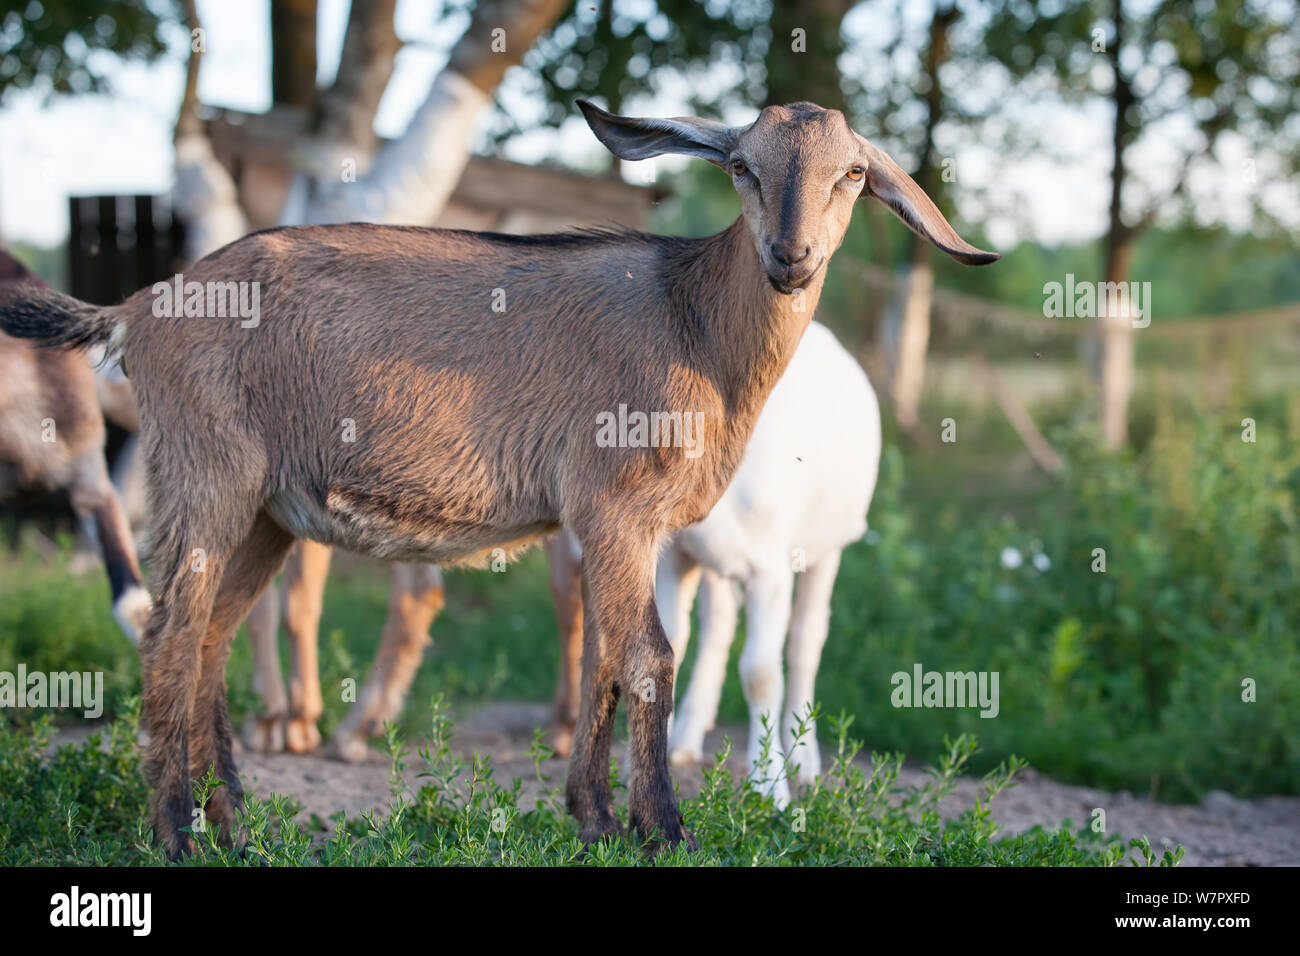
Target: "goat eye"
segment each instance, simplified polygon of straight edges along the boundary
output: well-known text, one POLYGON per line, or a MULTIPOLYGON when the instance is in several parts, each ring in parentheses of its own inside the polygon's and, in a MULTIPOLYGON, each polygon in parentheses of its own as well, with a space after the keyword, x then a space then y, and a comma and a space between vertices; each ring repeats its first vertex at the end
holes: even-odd
POLYGON ((730 170, 733 175, 737 177, 743 176, 748 170, 748 169, 744 162, 737 160, 733 160, 730 165, 730 170))
POLYGON ((862 180, 866 171, 864 166, 859 165, 855 165, 848 171, 846 175, 848 179, 854 182, 858 182, 862 180))

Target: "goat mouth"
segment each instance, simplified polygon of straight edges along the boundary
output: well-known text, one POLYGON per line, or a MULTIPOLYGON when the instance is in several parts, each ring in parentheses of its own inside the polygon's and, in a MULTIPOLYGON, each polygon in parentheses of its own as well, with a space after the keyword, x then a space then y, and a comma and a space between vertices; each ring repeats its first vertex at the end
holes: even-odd
POLYGON ((767 276, 770 284, 775 290, 785 295, 793 295, 807 287, 807 286, 824 266, 824 259, 805 274, 798 277, 773 275, 770 271, 767 276))

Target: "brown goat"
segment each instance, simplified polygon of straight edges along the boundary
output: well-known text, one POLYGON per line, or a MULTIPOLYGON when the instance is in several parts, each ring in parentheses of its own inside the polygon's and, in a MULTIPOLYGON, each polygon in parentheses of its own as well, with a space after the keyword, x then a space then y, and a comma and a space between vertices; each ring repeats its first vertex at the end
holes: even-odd
POLYGON ((12 334, 62 345, 110 341, 123 325, 125 366, 140 399, 142 449, 149 475, 156 604, 141 647, 154 832, 173 859, 191 847, 192 779, 213 764, 221 780, 205 811, 231 841, 242 791, 232 754, 223 675, 231 637, 299 536, 393 560, 476 565, 498 550, 517 551, 564 524, 582 545, 585 620, 581 707, 565 793, 586 843, 619 832, 609 777, 610 744, 619 694, 626 700, 630 742, 629 823, 636 834, 694 843, 680 816, 666 759, 674 661, 654 604, 656 555, 664 536, 705 516, 730 482, 766 397, 784 370, 815 309, 829 257, 841 242, 859 195, 879 196, 910 226, 961 262, 980 265, 998 258, 964 243, 925 195, 887 156, 851 130, 841 113, 806 104, 765 108, 750 126, 734 128, 702 119, 628 119, 579 103, 597 138, 624 160, 681 152, 728 169, 741 198, 743 215, 721 233, 697 240, 608 231, 531 237, 364 225, 283 228, 250 235, 201 260, 185 278, 199 293, 186 295, 186 313, 204 315, 202 289, 234 282, 258 283, 263 314, 252 322, 172 316, 149 289, 108 310, 32 289, 0 303, 0 325, 12 334), (693 441, 631 427, 612 438, 602 422, 629 410, 701 423, 693 441))
MULTIPOLYGON (((138 642, 149 614, 149 597, 142 585, 132 536, 119 499, 110 481, 104 454, 106 431, 97 397, 94 374, 84 351, 41 350, 5 334, 0 336, 0 458, 0 499, 66 490, 75 513, 100 547, 109 579, 114 615, 120 627, 133 642, 138 642)), ((46 286, 9 254, 0 250, 0 284, 10 296, 46 286)))

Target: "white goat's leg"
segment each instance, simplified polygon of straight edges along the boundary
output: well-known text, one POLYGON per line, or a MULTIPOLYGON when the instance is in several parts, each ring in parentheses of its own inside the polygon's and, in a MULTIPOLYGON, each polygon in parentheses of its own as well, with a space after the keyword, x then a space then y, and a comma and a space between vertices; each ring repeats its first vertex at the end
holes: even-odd
MULTIPOLYGON (((689 642, 690 634, 690 615, 700 578, 700 566, 686 555, 670 547, 661 557, 656 570, 656 602, 661 623, 674 655, 674 685, 689 642)), ((671 741, 676 718, 675 712, 669 714, 668 727, 671 741)), ((672 761, 670 741, 669 752, 672 761)))
POLYGON ((689 642, 691 628, 690 615, 699 584, 701 571, 700 566, 682 553, 671 550, 664 554, 659 563, 656 576, 656 600, 662 625, 674 653, 674 675, 679 671, 689 642))
POLYGON ((785 773, 780 723, 784 693, 782 653, 790 620, 792 593, 792 572, 785 568, 767 568, 756 573, 746 585, 747 638, 740 662, 741 679, 750 713, 750 725, 747 749, 747 761, 753 781, 765 794, 772 794, 779 809, 788 804, 790 795, 785 773))
POLYGON ((279 590, 273 582, 263 592, 245 620, 245 625, 253 648, 254 662, 253 689, 262 698, 261 714, 250 715, 243 726, 242 735, 245 746, 250 750, 264 752, 281 752, 285 746, 284 722, 288 711, 288 699, 282 674, 277 642, 277 629, 279 614, 279 590))
POLYGON ((361 761, 367 754, 367 739, 379 733, 384 722, 396 718, 422 659, 424 647, 431 643, 429 632, 432 622, 444 605, 443 581, 438 567, 425 564, 394 564, 387 617, 379 651, 356 702, 331 739, 331 754, 346 761, 361 761))
POLYGON ((799 725, 809 714, 814 703, 814 685, 829 626, 831 595, 840 562, 840 552, 835 552, 820 560, 800 577, 794 602, 787 653, 788 675, 787 705, 784 716, 783 739, 789 761, 798 766, 796 778, 799 783, 811 783, 822 770, 815 725, 810 719, 803 724, 804 732, 796 745, 794 738, 799 725))
POLYGON ((738 602, 734 584, 711 571, 703 571, 700 601, 700 635, 695 666, 688 686, 682 696, 670 738, 670 761, 677 766, 702 761, 705 735, 715 724, 731 646, 736 631, 738 615, 738 602))

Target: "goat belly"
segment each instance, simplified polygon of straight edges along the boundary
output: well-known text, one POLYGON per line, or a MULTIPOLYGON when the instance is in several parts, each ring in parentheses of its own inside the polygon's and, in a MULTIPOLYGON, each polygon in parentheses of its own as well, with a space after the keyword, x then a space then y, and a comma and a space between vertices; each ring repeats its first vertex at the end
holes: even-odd
POLYGON ((296 537, 306 538, 385 560, 432 563, 447 566, 494 567, 515 558, 557 527, 554 521, 542 519, 512 523, 485 523, 447 515, 447 510, 428 498, 420 502, 335 488, 329 492, 323 505, 304 492, 281 491, 268 500, 267 509, 279 524, 296 537))

